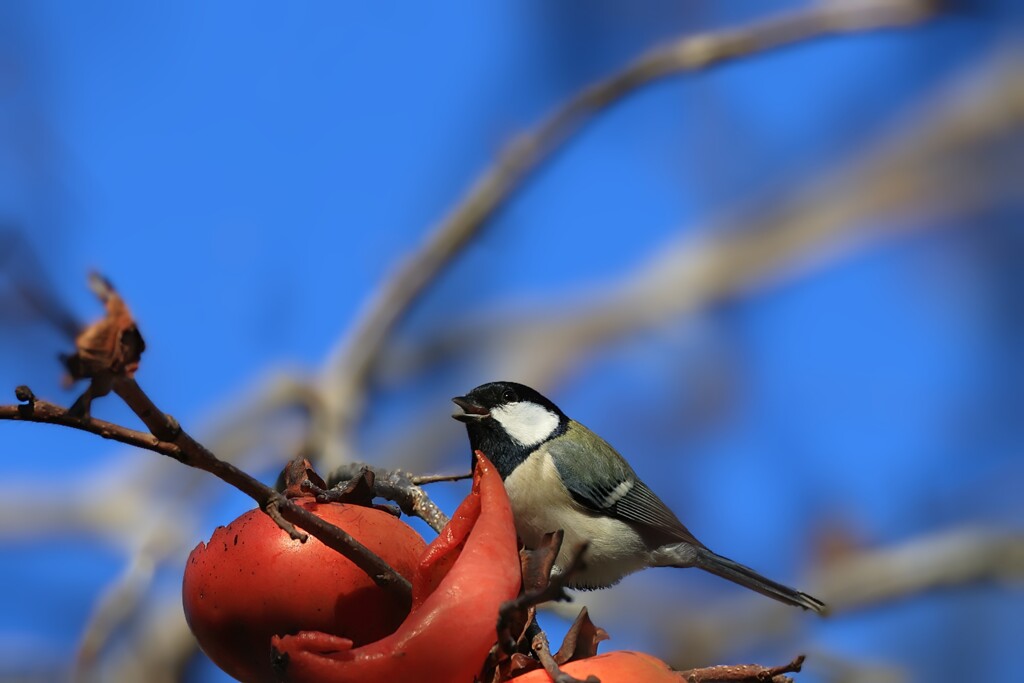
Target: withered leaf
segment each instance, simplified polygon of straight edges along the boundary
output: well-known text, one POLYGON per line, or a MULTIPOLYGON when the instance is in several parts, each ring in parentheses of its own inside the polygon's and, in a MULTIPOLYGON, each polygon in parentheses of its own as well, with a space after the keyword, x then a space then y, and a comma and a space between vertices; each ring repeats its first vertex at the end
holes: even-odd
POLYGON ((604 629, 594 625, 589 616, 587 608, 583 607, 576 619, 568 631, 559 650, 554 656, 555 663, 562 665, 575 660, 592 657, 597 654, 599 643, 610 638, 604 629))
POLYGON ((89 280, 90 287, 107 309, 104 317, 85 328, 75 339, 76 352, 63 359, 71 380, 87 378, 133 377, 138 368, 141 355, 145 348, 145 342, 125 302, 106 279, 96 273, 91 273, 89 280))

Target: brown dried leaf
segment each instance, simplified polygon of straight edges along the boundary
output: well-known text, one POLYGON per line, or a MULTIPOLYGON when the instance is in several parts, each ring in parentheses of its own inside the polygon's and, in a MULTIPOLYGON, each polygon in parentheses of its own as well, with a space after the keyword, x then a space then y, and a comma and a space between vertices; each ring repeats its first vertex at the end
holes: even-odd
POLYGON ((283 473, 284 493, 289 498, 308 496, 309 492, 306 488, 309 484, 322 489, 327 485, 316 472, 308 459, 299 457, 290 461, 286 466, 283 473))
POLYGON ((526 636, 526 632, 535 615, 535 606, 539 600, 546 600, 545 593, 549 587, 551 571, 560 549, 564 533, 560 530, 546 535, 537 549, 520 549, 520 556, 523 587, 519 597, 504 604, 499 612, 497 629, 498 643, 507 654, 529 651, 529 640, 526 636))
POLYGON ((524 593, 541 591, 547 587, 549 583, 552 569, 561 547, 564 536, 562 529, 554 532, 546 534, 539 546, 535 549, 529 550, 524 548, 520 550, 520 555, 522 566, 524 593))
POLYGON ((141 355, 145 348, 145 343, 125 302, 106 279, 94 272, 89 279, 90 287, 105 306, 106 312, 104 317, 85 328, 75 339, 76 352, 64 360, 70 379, 75 380, 86 378, 105 379, 116 377, 132 377, 138 368, 141 355))
POLYGON ((587 608, 583 607, 573 624, 568 631, 559 650, 554 656, 554 660, 559 666, 575 660, 592 657, 597 654, 599 643, 610 638, 605 629, 595 626, 589 616, 587 608))
POLYGON ((507 675, 508 679, 516 676, 541 667, 540 662, 528 655, 521 653, 515 653, 510 657, 507 675))
MULTIPOLYGON (((372 506, 375 495, 374 485, 375 481, 375 474, 369 468, 363 467, 357 476, 325 492, 326 496, 330 501, 365 506, 372 506)), ((318 499, 324 497, 318 494, 318 499)))

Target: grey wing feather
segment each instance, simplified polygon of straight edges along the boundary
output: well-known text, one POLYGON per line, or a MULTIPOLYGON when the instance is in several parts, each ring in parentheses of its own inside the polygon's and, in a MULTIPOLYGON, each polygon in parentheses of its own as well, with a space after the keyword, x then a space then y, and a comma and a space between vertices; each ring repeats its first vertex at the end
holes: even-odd
POLYGON ((628 493, 615 503, 613 512, 616 516, 648 526, 654 531, 667 536, 673 540, 688 542, 699 547, 704 547, 680 521, 672 511, 643 482, 638 479, 628 493))
POLYGON ((703 547, 670 510, 638 477, 626 461, 606 441, 576 422, 570 429, 569 438, 558 438, 548 444, 548 450, 565 485, 575 500, 586 508, 631 522, 647 530, 658 544, 673 541, 684 541, 703 547))
POLYGON ((608 444, 578 423, 571 426, 567 435, 549 442, 546 447, 564 484, 576 500, 586 507, 596 510, 605 510, 612 505, 634 485, 636 476, 631 467, 608 444))

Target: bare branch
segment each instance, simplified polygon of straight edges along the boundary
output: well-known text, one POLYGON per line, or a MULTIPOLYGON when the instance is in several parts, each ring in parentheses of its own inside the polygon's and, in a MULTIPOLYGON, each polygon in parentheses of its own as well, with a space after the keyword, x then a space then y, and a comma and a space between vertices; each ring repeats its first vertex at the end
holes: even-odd
POLYGON ((183 672, 190 659, 200 653, 197 643, 185 620, 179 595, 150 605, 139 617, 140 624, 133 627, 131 647, 118 648, 109 661, 89 672, 88 680, 100 682, 111 681, 145 681, 149 683, 181 683, 184 679, 183 672))
MULTIPOLYGON (((86 417, 75 417, 57 406, 36 400, 16 406, 0 406, 0 419, 40 422, 62 425, 86 431, 168 455, 182 463, 211 473, 250 496, 272 517, 279 512, 279 517, 308 531, 322 542, 343 555, 367 573, 378 585, 411 603, 411 584, 380 558, 343 530, 328 523, 285 498, 274 490, 232 464, 222 461, 182 430, 175 420, 158 409, 132 378, 117 378, 113 388, 152 432, 152 436, 86 417)), ((288 532, 294 537, 298 536, 293 528, 288 532)))
POLYGON ((783 674, 799 672, 805 659, 804 655, 800 655, 786 665, 771 667, 765 667, 757 665, 733 665, 715 666, 691 669, 679 673, 689 683, 726 683, 730 682, 747 683, 782 683, 791 682, 791 679, 783 674))
MULTIPOLYGON (((564 295, 560 301, 532 302, 520 316, 504 307, 497 318, 486 317, 461 325, 451 325, 413 350, 389 349, 385 365, 410 373, 432 363, 483 351, 491 357, 492 375, 510 377, 541 389, 550 386, 585 359, 589 350, 602 347, 638 330, 650 329, 745 292, 773 278, 821 264, 882 235, 890 237, 910 229, 915 223, 899 218, 917 211, 962 213, 1014 190, 1014 180, 1024 169, 1019 159, 1005 159, 991 152, 1024 122, 1024 80, 1019 63, 998 53, 921 103, 874 148, 792 193, 701 226, 654 249, 650 258, 616 281, 601 284, 584 295, 564 295)), ((438 452, 438 426, 433 414, 429 421, 412 430, 420 453, 438 452)), ((407 452, 410 446, 402 442, 386 444, 384 452, 407 452)))
MULTIPOLYGON (((350 463, 341 467, 332 474, 331 480, 346 481, 359 476, 364 471, 373 472, 373 495, 395 502, 405 514, 423 519, 435 532, 440 533, 450 520, 421 488, 413 482, 425 477, 414 477, 407 472, 399 469, 394 470, 357 463, 350 463)), ((329 499, 332 490, 318 492, 318 498, 329 499)), ((453 480, 449 477, 435 479, 435 481, 453 480)), ((457 478, 463 478, 460 474, 457 478)))
POLYGON ((422 519, 439 534, 450 519, 433 502, 422 489, 412 483, 409 474, 399 470, 389 470, 358 463, 351 463, 341 467, 330 476, 330 488, 321 480, 317 481, 307 478, 299 483, 300 489, 315 496, 318 502, 350 503, 360 505, 372 505, 375 498, 382 498, 396 502, 399 507, 379 506, 397 515, 401 512, 422 519))
POLYGON ((134 555, 115 582, 108 586, 101 597, 97 606, 93 611, 83 633, 76 658, 74 679, 80 681, 87 680, 91 671, 95 668, 98 657, 116 629, 120 627, 137 608, 152 580, 155 569, 154 559, 147 553, 141 552, 134 555))
MULTIPOLYGON (((71 415, 67 409, 33 397, 32 401, 18 405, 0 405, 0 420, 9 420, 60 425, 92 433, 105 438, 140 448, 153 451, 181 461, 183 457, 180 448, 174 443, 162 441, 151 434, 126 428, 116 424, 92 418, 79 418, 71 415)), ((22 401, 26 387, 19 387, 18 398, 22 401)))
MULTIPOLYGON (((331 405, 322 407, 318 391, 307 391, 302 382, 273 383, 266 401, 257 401, 255 413, 270 415, 296 404, 338 416, 332 421, 322 420, 320 443, 331 444, 335 433, 345 434, 361 413, 368 375, 376 360, 382 342, 431 280, 527 177, 529 172, 585 125, 600 110, 583 111, 582 118, 567 119, 569 126, 549 136, 546 148, 539 133, 549 129, 557 114, 530 135, 510 146, 493 169, 478 182, 425 245, 403 268, 402 284, 393 282, 367 310, 361 322, 335 354, 322 389, 331 405), (351 377, 337 377, 351 371, 351 377)), ((172 674, 187 652, 194 652, 194 644, 180 616, 180 605, 171 605, 158 614, 147 616, 150 629, 138 639, 149 651, 126 669, 149 677, 172 674), (169 638, 155 638, 156 633, 169 638)), ((867 0, 863 3, 834 4, 809 11, 809 15, 822 17, 818 36, 831 31, 853 30, 918 19, 926 14, 931 3, 867 0), (903 9, 891 14, 892 6, 903 9)), ((89 422, 96 427, 83 430, 148 449, 147 443, 166 447, 177 446, 140 432, 125 431, 139 442, 118 439, 102 420, 89 422)), ((714 63, 705 50, 715 45, 715 33, 709 43, 704 36, 679 42, 680 55, 686 52, 681 46, 690 42, 693 62, 688 68, 698 70, 714 63)), ((229 434, 239 453, 247 449, 249 438, 237 439, 229 434)), ((629 83, 616 97, 624 97, 644 83, 629 83)), ((778 36, 770 21, 764 25, 767 37, 778 36)), ((181 481, 194 481, 194 472, 182 470, 181 481)), ((768 43, 757 48, 756 41, 745 49, 753 51, 777 46, 768 43)), ((759 24, 742 30, 757 34, 759 24)), ((735 58, 743 52, 730 55, 723 54, 716 59, 735 58)), ((725 46, 733 31, 721 34, 725 46)), ((117 679, 130 680, 144 676, 128 675, 117 679)), ((22 406, 0 407, 0 413, 9 408, 20 410, 22 406)), ((572 102, 559 112, 573 108, 572 102)), ((813 20, 804 26, 813 28, 813 20)))
POLYGON ((414 475, 409 478, 414 485, 420 486, 432 483, 447 482, 453 482, 472 478, 472 473, 465 473, 467 474, 447 475, 414 475))
POLYGON ((546 636, 543 632, 539 632, 532 638, 531 648, 541 663, 544 669, 555 683, 600 683, 599 679, 595 676, 589 675, 583 680, 578 679, 562 671, 550 652, 550 647, 546 636))
POLYGON ((275 512, 288 521, 297 524, 315 536, 322 542, 343 555, 370 576, 376 584, 407 602, 411 602, 411 584, 379 557, 346 532, 295 504, 236 466, 221 460, 181 429, 176 420, 159 410, 133 379, 123 378, 115 382, 114 390, 154 434, 176 443, 187 458, 184 463, 208 471, 250 496, 273 517, 275 512))
POLYGON ((861 553, 836 562, 825 569, 815 583, 831 599, 830 606, 837 612, 854 611, 920 594, 928 591, 989 581, 1011 585, 1024 584, 1024 534, 1008 534, 972 529, 959 529, 945 533, 913 540, 900 546, 861 553))
MULTIPOLYGON (((1009 585, 1024 585, 1024 535, 977 529, 956 529, 911 540, 895 547, 866 550, 828 565, 808 581, 812 592, 823 596, 834 615, 890 604, 895 601, 909 599, 934 590, 961 587, 979 583, 997 582, 1009 585)), ((643 618, 675 645, 673 651, 681 653, 674 665, 691 663, 694 656, 713 661, 753 643, 783 639, 799 630, 805 622, 800 614, 753 596, 743 596, 703 611, 701 619, 681 618, 677 611, 653 604, 643 618)), ((588 600, 591 611, 597 613, 617 613, 640 599, 635 591, 625 586, 617 590, 590 594, 588 600)), ((545 607, 571 619, 571 611, 549 602, 545 607)))

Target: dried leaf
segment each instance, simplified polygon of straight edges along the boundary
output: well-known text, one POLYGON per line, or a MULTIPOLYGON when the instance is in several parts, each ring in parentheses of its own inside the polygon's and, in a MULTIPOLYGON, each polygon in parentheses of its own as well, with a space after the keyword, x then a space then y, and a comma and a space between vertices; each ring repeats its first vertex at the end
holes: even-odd
POLYGON ((145 343, 125 302, 106 279, 94 272, 90 277, 90 286, 106 308, 105 316, 87 327, 75 338, 76 352, 63 359, 71 380, 87 378, 96 379, 119 377, 133 377, 138 368, 141 355, 145 348, 145 343))
POLYGON ((536 549, 521 549, 520 552, 523 574, 524 591, 528 593, 541 591, 548 586, 554 564, 560 550, 564 536, 562 529, 554 532, 546 534, 536 549))
POLYGON ((509 660, 508 672, 507 676, 511 678, 518 675, 541 667, 540 662, 531 656, 521 653, 514 653, 509 660))
POLYGON ((595 626, 589 617, 587 608, 583 607, 573 624, 568 631, 558 652, 554 655, 554 659, 557 664, 562 665, 575 660, 592 657, 597 654, 599 643, 610 638, 605 629, 595 626))
POLYGON ((307 458, 298 457, 289 462, 282 473, 284 494, 290 498, 309 495, 308 489, 310 485, 322 489, 326 486, 324 481, 315 471, 307 458))

